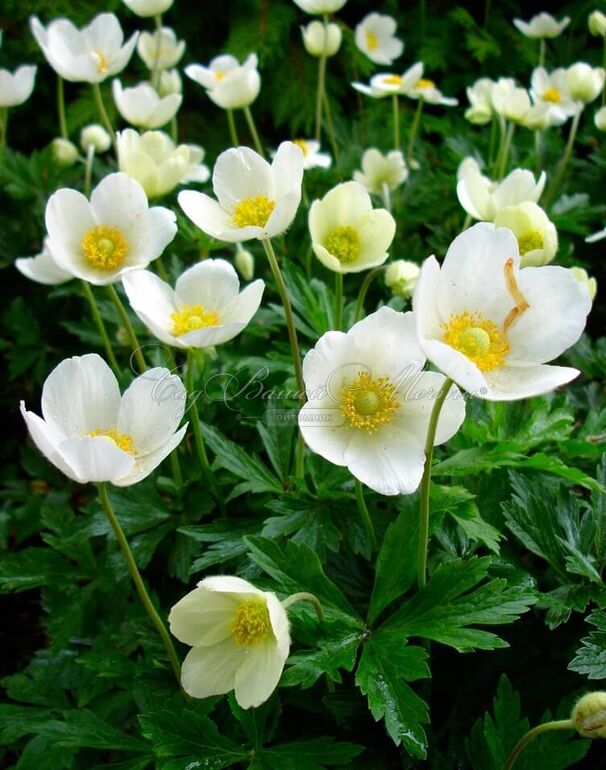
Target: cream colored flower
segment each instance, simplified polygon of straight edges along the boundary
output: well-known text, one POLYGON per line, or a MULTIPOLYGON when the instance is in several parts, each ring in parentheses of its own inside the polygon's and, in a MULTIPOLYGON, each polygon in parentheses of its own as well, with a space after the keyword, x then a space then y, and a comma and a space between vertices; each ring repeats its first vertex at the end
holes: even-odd
POLYGON ((321 147, 320 142, 314 139, 308 139, 296 138, 291 141, 300 148, 303 154, 303 167, 305 171, 314 168, 321 168, 326 169, 330 168, 332 161, 330 154, 321 152, 321 147))
POLYGON ((14 74, 4 69, 0 69, 0 108, 14 107, 22 104, 29 99, 33 90, 37 70, 36 66, 23 65, 17 68, 14 74))
POLYGON ((561 125, 578 111, 578 104, 569 96, 566 73, 563 68, 556 69, 552 73, 548 73, 542 66, 533 70, 531 81, 531 94, 535 104, 545 104, 548 108, 548 116, 550 125, 561 125))
POLYGON ((594 36, 606 37, 606 15, 599 11, 593 11, 588 18, 588 26, 590 33, 594 36))
POLYGON ((309 54, 315 57, 330 57, 336 54, 340 47, 342 40, 342 33, 340 27, 334 23, 328 23, 325 27, 322 21, 314 20, 301 29, 303 43, 306 50, 309 54))
POLYGON ((600 108, 595 114, 594 119, 594 123, 597 128, 601 131, 606 131, 606 106, 600 108))
POLYGON ((20 273, 29 279, 44 285, 60 285, 74 278, 72 274, 63 270, 57 266, 48 247, 46 238, 41 253, 33 257, 19 258, 15 261, 15 266, 20 273))
POLYGON ((390 73, 379 73, 371 78, 369 85, 357 82, 351 84, 358 91, 374 98, 383 98, 392 95, 409 95, 418 84, 422 78, 424 66, 420 61, 413 65, 401 75, 390 73))
POLYGON ((255 262, 253 254, 249 251, 243 248, 239 242, 236 246, 236 254, 235 261, 237 270, 244 279, 248 281, 252 280, 254 276, 255 262))
POLYGON ((594 68, 587 64, 582 62, 578 62, 570 66, 566 71, 566 81, 569 94, 572 99, 585 104, 594 101, 600 94, 604 88, 605 78, 605 70, 601 67, 594 68))
POLYGON ((52 141, 51 145, 53 158, 58 165, 68 167, 76 163, 79 157, 79 152, 77 146, 69 140, 58 137, 52 141))
POLYGON ((158 95, 162 97, 172 94, 182 94, 182 82, 181 77, 177 69, 173 69, 171 70, 165 70, 159 73, 157 88, 158 95))
POLYGON ((362 156, 362 171, 355 170, 353 176, 354 181, 362 185, 370 194, 382 195, 386 187, 390 192, 398 188, 408 177, 408 170, 402 152, 398 150, 394 150, 384 155, 377 148, 368 148, 362 156))
POLYGON ((440 89, 436 85, 434 81, 423 77, 421 77, 410 91, 405 95, 413 99, 420 99, 429 104, 448 106, 456 106, 458 103, 458 99, 444 96, 440 89))
POLYGON ((416 263, 405 260, 396 260, 386 266, 385 275, 385 283, 391 291, 393 295, 398 296, 404 299, 411 297, 417 282, 420 271, 420 267, 416 263))
POLYGON ((167 70, 175 67, 182 57, 186 46, 185 41, 179 41, 173 29, 168 27, 163 27, 151 33, 147 32, 140 33, 137 45, 137 51, 141 59, 149 70, 167 70))
POLYGON ((576 266, 569 269, 571 273, 577 282, 585 286, 592 302, 594 301, 597 293, 597 281, 595 277, 590 277, 586 270, 580 267, 576 266))
POLYGON ((182 102, 182 96, 178 94, 171 94, 161 98, 150 84, 145 82, 130 88, 123 88, 120 81, 117 79, 112 82, 112 90, 115 103, 122 117, 130 124, 141 128, 154 129, 165 125, 177 114, 182 102))
POLYGON ((525 22, 519 19, 514 19, 514 25, 527 37, 536 39, 553 38, 558 37, 570 23, 570 17, 566 16, 559 22, 552 16, 549 13, 543 12, 532 17, 529 22, 525 22))
POLYGON ((334 13, 342 8, 345 4, 347 0, 294 0, 295 4, 304 11, 309 14, 315 15, 318 14, 329 14, 334 13))
POLYGON ((492 91, 492 100, 494 111, 500 116, 515 123, 521 123, 531 107, 530 95, 526 89, 518 87, 513 79, 509 78, 500 78, 495 84, 492 91))
POLYGON ((512 231, 518 242, 521 267, 539 267, 547 264, 553 260, 558 248, 558 239, 557 230, 544 211, 535 202, 526 202, 501 208, 497 211, 494 221, 495 227, 506 227, 512 231))
POLYGON ((102 126, 98 124, 91 124, 86 126, 81 130, 80 137, 80 145, 86 153, 90 147, 93 147, 96 153, 100 154, 106 152, 111 146, 111 137, 107 130, 102 126))
POLYGON ((123 0, 124 3, 132 12, 141 17, 149 17, 161 15, 169 9, 175 0, 123 0))
POLYGON ((493 116, 492 92, 495 82, 489 78, 481 78, 475 82, 472 86, 467 88, 466 91, 470 106, 465 113, 465 118, 472 123, 478 125, 483 125, 489 123, 493 116))
POLYGON ((358 182, 345 182, 334 187, 320 200, 315 200, 310 207, 309 216, 309 226, 313 251, 321 262, 330 270, 340 273, 359 272, 384 263, 388 257, 387 250, 391 244, 395 233, 395 221, 390 213, 384 209, 373 209, 370 196, 358 182))
POLYGON ((206 89, 207 95, 215 104, 224 109, 237 109, 249 106, 258 96, 261 84, 261 79, 257 68, 258 60, 256 54, 250 54, 241 66, 232 55, 222 55, 213 59, 207 67, 197 64, 190 64, 185 69, 185 74, 191 79, 206 89))
POLYGON ((289 623, 287 613, 275 594, 261 591, 248 582, 237 577, 221 575, 204 579, 171 609, 169 620, 171 633, 182 642, 192 647, 183 662, 181 679, 184 690, 192 697, 203 698, 224 694, 233 689, 238 706, 246 709, 259 706, 269 698, 277 686, 290 650, 289 623))
POLYGON ((404 48, 404 43, 395 36, 397 25, 396 20, 388 15, 373 12, 367 15, 355 28, 355 40, 357 48, 376 64, 392 65, 393 61, 402 55, 404 48))

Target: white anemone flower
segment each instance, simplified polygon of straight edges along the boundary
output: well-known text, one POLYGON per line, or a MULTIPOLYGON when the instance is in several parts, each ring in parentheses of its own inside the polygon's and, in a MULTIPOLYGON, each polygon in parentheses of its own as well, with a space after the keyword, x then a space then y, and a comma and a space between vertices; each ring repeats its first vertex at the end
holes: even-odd
POLYGON ((176 68, 171 70, 165 70, 159 73, 158 74, 157 91, 160 96, 166 96, 170 94, 178 94, 182 93, 182 80, 178 70, 176 68))
POLYGON ((135 379, 122 396, 115 375, 98 354, 87 355, 65 359, 50 374, 44 383, 41 402, 42 418, 26 409, 22 400, 20 409, 34 443, 50 462, 69 478, 79 483, 106 482, 122 487, 137 483, 149 475, 183 439, 187 425, 178 430, 185 408, 185 389, 179 378, 163 368, 150 369, 135 379))
POLYGON ((314 168, 321 168, 326 169, 330 168, 332 161, 330 154, 321 152, 321 145, 319 141, 314 139, 308 139, 296 138, 291 141, 300 148, 303 154, 303 167, 305 171, 314 168))
POLYGON ((578 111, 578 104, 569 96, 565 68, 559 68, 550 73, 543 67, 538 67, 533 71, 531 79, 531 95, 535 104, 547 104, 550 125, 561 125, 578 111))
POLYGON ((304 27, 301 27, 302 38, 305 49, 311 55, 318 58, 323 57, 332 57, 337 53, 341 45, 342 39, 342 32, 340 27, 335 23, 329 23, 325 26, 323 22, 317 20, 313 20, 304 27))
POLYGON ((182 57, 184 53, 186 45, 185 41, 178 40, 174 30, 168 27, 163 27, 152 32, 140 32, 137 44, 137 53, 148 69, 155 71, 163 71, 175 67, 182 57))
POLYGON ((264 290, 264 282, 258 279, 241 291, 237 273, 231 264, 221 259, 207 259, 187 269, 177 280, 174 290, 155 274, 147 270, 134 271, 123 278, 123 285, 132 308, 151 333, 167 345, 180 348, 208 348, 231 340, 245 328, 259 308, 264 290))
POLYGON ((541 12, 531 18, 529 23, 517 18, 512 21, 519 31, 527 37, 535 39, 553 38, 558 37, 569 24, 571 19, 567 16, 558 21, 551 15, 545 12, 541 12))
POLYGON ((407 97, 414 99, 420 99, 429 104, 447 106, 454 106, 458 105, 458 98, 444 96, 433 80, 424 77, 420 77, 412 89, 405 94, 407 97))
POLYGON ((47 204, 45 217, 48 236, 48 246, 57 265, 70 274, 96 285, 116 283, 127 272, 145 267, 160 255, 175 236, 177 231, 175 214, 167 208, 157 207, 149 208, 147 197, 141 185, 124 173, 114 173, 105 177, 93 191, 89 200, 80 192, 70 189, 60 189, 52 195, 47 204))
POLYGON ((382 98, 395 95, 409 95, 418 84, 422 78, 424 66, 421 62, 417 62, 408 69, 401 75, 390 73, 380 73, 373 76, 370 81, 369 85, 357 82, 351 84, 358 91, 374 98, 382 98))
POLYGON ((14 74, 4 69, 0 69, 0 108, 5 108, 19 106, 29 99, 33 90, 37 70, 37 66, 24 65, 17 68, 14 74))
POLYGON ((387 252, 394 238, 396 226, 394 218, 386 209, 373 209, 370 196, 360 183, 352 181, 336 185, 320 200, 314 200, 309 211, 309 229, 314 253, 327 268, 338 273, 359 272, 383 264, 389 256, 387 252))
POLYGON ((158 16, 166 12, 172 5, 175 0, 123 0, 124 4, 134 13, 138 16, 144 18, 158 16))
POLYGON ((566 69, 566 82, 569 94, 572 99, 584 104, 592 102, 598 97, 604 88, 606 72, 603 67, 593 67, 583 62, 577 62, 566 69))
POLYGON ((386 189, 391 192, 395 190, 408 178, 408 170, 402 152, 398 150, 394 150, 384 155, 376 148, 369 148, 364 153, 361 161, 362 171, 356 170, 353 174, 353 180, 361 185, 371 194, 382 195, 386 189))
MULTIPOLYGON (((417 340, 412 312, 400 313, 386 306, 355 324, 347 333, 332 331, 324 334, 304 359, 303 372, 308 400, 299 413, 299 426, 304 439, 310 449, 336 465, 347 467, 353 476, 378 493, 386 495, 409 494, 416 490, 422 478, 425 459, 424 448, 433 404, 446 378, 440 373, 423 371, 426 360, 417 340)), ((435 443, 442 444, 455 434, 465 418, 465 403, 458 389, 452 386, 439 419, 435 443)))
POLYGON ((33 257, 25 257, 16 259, 15 266, 20 273, 29 279, 44 285, 60 285, 74 278, 72 274, 63 270, 56 264, 48 247, 47 239, 45 239, 42 250, 39 254, 33 257))
POLYGON ((250 54, 241 65, 236 58, 230 55, 222 55, 213 59, 207 67, 197 64, 190 64, 185 69, 185 74, 191 79, 206 89, 207 96, 218 106, 224 109, 238 109, 250 106, 258 96, 261 84, 261 79, 258 70, 258 59, 256 54, 250 54))
POLYGON ((291 225, 300 203, 303 172, 303 153, 293 142, 282 142, 279 147, 271 164, 251 149, 246 147, 230 148, 218 157, 213 172, 213 189, 217 200, 199 192, 190 190, 182 191, 178 197, 179 204, 191 221, 204 232, 216 239, 234 243, 254 239, 264 240, 281 234, 291 225))
POLYGON ((482 125, 489 123, 493 116, 492 91, 495 82, 489 78, 481 78, 474 82, 472 86, 467 87, 466 92, 470 105, 465 114, 465 118, 473 124, 482 125))
POLYGON ((521 267, 539 267, 551 262, 557 253, 558 245, 558 237, 556 227, 549 219, 546 213, 536 203, 527 201, 516 205, 508 206, 499 209, 494 219, 495 226, 509 228, 514 234, 518 243, 521 267))
POLYGON ((593 36, 606 37, 606 15, 599 11, 593 11, 588 18, 588 27, 590 32, 593 36))
POLYGON ((261 591, 250 583, 238 577, 221 575, 206 578, 174 605, 169 616, 170 631, 178 640, 192 647, 182 665, 181 680, 184 690, 192 697, 203 698, 224 694, 234 689, 236 701, 244 709, 259 706, 269 698, 277 686, 290 650, 289 622, 286 610, 274 593, 261 591))
POLYGON ((404 299, 411 297, 417 282, 420 271, 420 267, 416 263, 405 260, 395 260, 386 266, 385 273, 385 284, 391 291, 394 296, 398 296, 404 299))
POLYGON ((517 239, 508 228, 495 228, 491 223, 479 223, 460 234, 450 246, 441 268, 433 255, 424 262, 413 297, 413 306, 420 345, 431 362, 463 388, 477 397, 493 401, 510 401, 543 394, 574 379, 580 373, 575 368, 546 365, 579 340, 592 304, 587 291, 565 268, 554 266, 520 268, 517 239))
POLYGON ((404 43, 395 36, 397 25, 396 20, 388 15, 373 12, 367 15, 355 28, 355 41, 357 48, 376 64, 392 65, 393 61, 402 55, 404 48, 404 43))
POLYGON ((347 0, 294 0, 295 4, 305 12, 312 15, 321 14, 331 14, 336 12, 344 6, 347 0))
POLYGON ((123 70, 132 56, 137 40, 138 33, 134 33, 123 46, 124 35, 117 17, 110 13, 104 13, 95 17, 92 22, 81 30, 77 29, 71 21, 62 18, 54 20, 45 28, 37 17, 31 17, 30 23, 32 32, 51 67, 64 79, 71 82, 99 83, 123 70))
POLYGON ((515 80, 508 78, 500 78, 495 84, 492 91, 492 103, 495 112, 500 116, 515 123, 522 123, 525 117, 531 108, 531 103, 530 96, 527 90, 517 86, 515 80))
POLYGON ((132 125, 143 128, 154 129, 165 125, 177 114, 182 102, 182 94, 170 94, 164 97, 160 97, 152 86, 145 81, 134 87, 124 88, 119 80, 115 79, 112 84, 112 91, 115 103, 123 119, 132 125))
POLYGON ((605 228, 590 235, 585 238, 585 242, 590 243, 597 242, 606 238, 606 228, 605 228))
POLYGON ((478 163, 473 157, 468 157, 461 162, 457 174, 457 196, 462 207, 474 219, 484 221, 493 221, 499 209, 509 206, 514 206, 527 201, 537 203, 544 189, 546 181, 546 175, 543 171, 536 181, 531 171, 523 169, 514 169, 500 182, 495 182, 482 174, 478 163))

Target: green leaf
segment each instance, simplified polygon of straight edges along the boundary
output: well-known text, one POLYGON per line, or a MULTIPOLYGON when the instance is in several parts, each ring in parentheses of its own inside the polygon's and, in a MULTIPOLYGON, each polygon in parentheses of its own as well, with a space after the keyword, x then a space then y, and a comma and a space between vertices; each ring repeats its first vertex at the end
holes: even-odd
POLYGON ((47 548, 31 547, 19 552, 4 554, 0 560, 0 589, 6 591, 22 591, 46 585, 71 585, 77 582, 82 577, 76 567, 65 559, 58 553, 47 548))
POLYGON ((63 711, 63 721, 52 720, 39 725, 36 732, 52 741, 53 745, 68 748, 86 747, 87 748, 120 750, 130 752, 144 752, 149 750, 148 744, 141 738, 129 735, 100 719, 94 712, 87 709, 80 709, 72 711, 63 711))
POLYGON ((311 740, 284 744, 261 750, 258 755, 257 762, 254 766, 266 770, 322 770, 322 768, 340 766, 350 766, 353 759, 364 751, 364 747, 349 743, 336 741, 332 738, 321 737, 311 740))
POLYGON ((606 679, 606 611, 593 611, 585 621, 596 627, 597 631, 591 631, 588 636, 581 639, 581 646, 577 651, 575 656, 567 668, 571 670, 586 676, 590 679, 606 679))

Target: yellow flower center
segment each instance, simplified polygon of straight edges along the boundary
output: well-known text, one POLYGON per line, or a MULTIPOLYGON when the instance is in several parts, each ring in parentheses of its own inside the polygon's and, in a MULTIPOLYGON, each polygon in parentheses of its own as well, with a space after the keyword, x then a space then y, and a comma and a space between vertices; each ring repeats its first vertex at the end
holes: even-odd
POLYGON ((94 49, 92 52, 95 57, 96 57, 97 61, 97 65, 99 73, 105 73, 108 68, 108 62, 104 54, 98 49, 94 49))
POLYGON ((366 31, 366 40, 368 51, 372 52, 377 49, 379 42, 377 35, 371 31, 366 31))
POLYGON ((415 86, 416 89, 431 89, 435 88, 435 82, 429 79, 425 79, 421 78, 417 82, 415 86))
POLYGON ((383 83, 387 85, 391 85, 400 86, 402 83, 402 79, 399 75, 391 74, 383 77, 383 83))
POLYGON ((96 437, 100 436, 108 438, 121 450, 129 454, 134 455, 136 452, 133 439, 130 435, 118 433, 117 429, 111 428, 113 429, 97 429, 87 434, 92 437, 96 437))
POLYGON ((360 250, 360 238, 356 229, 351 226, 340 226, 333 231, 326 239, 324 245, 328 252, 338 259, 343 264, 351 263, 358 257, 360 250))
POLYGON ((123 234, 119 228, 103 225, 97 225, 87 231, 82 238, 81 245, 83 255, 91 266, 100 270, 112 270, 120 266, 124 261, 128 252, 128 244, 123 234))
POLYGON ((232 630, 233 635, 237 644, 243 646, 252 646, 266 640, 272 636, 272 629, 268 609, 265 601, 253 600, 246 601, 239 606, 235 614, 232 630))
POLYGON ((448 322, 443 325, 443 341, 447 344, 460 352, 476 364, 482 372, 492 371, 503 364, 509 348, 505 335, 494 322, 486 319, 479 313, 471 313, 467 312, 452 316, 448 322))
POLYGON ((306 140, 302 139, 293 139, 293 143, 297 146, 302 150, 304 156, 308 156, 310 153, 310 149, 309 144, 306 140))
POLYGON ((380 377, 374 380, 368 372, 360 372, 357 378, 349 385, 343 387, 339 396, 341 410, 344 415, 349 426, 363 429, 370 433, 375 432, 380 425, 389 423, 400 406, 395 397, 396 386, 390 383, 389 378, 385 377, 380 377))
POLYGON ((559 103, 561 100, 561 91, 554 87, 550 87, 544 92, 542 97, 544 101, 555 103, 559 103))
POLYGON ((233 222, 238 227, 254 226, 264 227, 273 211, 275 206, 275 202, 262 195, 253 197, 246 198, 236 204, 233 215, 233 222))
POLYGON ((219 81, 223 79, 225 77, 226 73, 225 71, 215 71, 214 75, 216 80, 219 81))
POLYGON ((174 336, 180 336, 201 328, 220 325, 219 313, 215 311, 206 311, 203 306, 199 304, 195 305, 184 304, 181 308, 171 314, 171 319, 173 323, 172 332, 174 336))
POLYGON ((532 231, 519 237, 518 238, 519 251, 522 256, 531 251, 543 248, 544 243, 542 235, 537 231, 532 231))

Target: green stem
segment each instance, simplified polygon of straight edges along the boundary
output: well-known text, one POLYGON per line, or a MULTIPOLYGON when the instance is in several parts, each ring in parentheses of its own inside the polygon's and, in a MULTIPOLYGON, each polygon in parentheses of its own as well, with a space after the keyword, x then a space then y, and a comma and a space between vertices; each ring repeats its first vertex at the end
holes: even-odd
POLYGON ((0 108, 0 159, 1 159, 7 146, 8 117, 8 108, 0 108))
POLYGON ((98 83, 93 83, 92 86, 94 96, 98 112, 102 123, 109 133, 114 151, 117 149, 116 138, 114 129, 105 107, 100 86, 98 83))
POLYGON ((180 687, 181 687, 181 666, 170 636, 147 591, 124 533, 111 505, 105 483, 99 483, 98 488, 100 500, 114 532, 122 552, 130 574, 141 601, 149 617, 159 634, 180 687))
POLYGON ((570 160, 572 154, 582 112, 580 108, 575 114, 572 123, 564 154, 559 164, 555 175, 544 199, 544 207, 546 208, 552 201, 557 193, 564 175, 567 166, 570 160))
POLYGON ((382 186, 382 196, 384 208, 390 213, 392 209, 391 202, 391 198, 389 186, 385 181, 382 186))
POLYGON ((85 165, 84 190, 84 194, 87 198, 90 197, 92 175, 95 153, 95 148, 93 144, 90 144, 87 150, 87 153, 85 165))
POLYGON ((537 726, 529 730, 526 734, 517 744, 506 760, 503 770, 512 770, 516 761, 527 745, 537 737, 543 733, 551 731, 575 729, 572 719, 565 719, 567 720, 552 721, 537 726))
POLYGON ((295 476, 299 479, 303 479, 305 474, 304 461, 305 463, 305 445, 302 434, 299 430, 297 437, 297 441, 295 449, 295 476))
POLYGON ((494 115, 491 120, 491 128, 489 146, 488 167, 492 167, 494 160, 494 154, 496 142, 497 128, 497 122, 494 115))
MULTIPOLYGON (((316 101, 315 122, 314 138, 319 142, 321 138, 322 116, 323 95, 324 91, 327 60, 324 47, 322 55, 319 57, 316 101)), ((328 21, 328 17, 325 13, 323 17, 324 31, 324 41, 326 44, 328 21)))
POLYGON ((508 160, 516 125, 512 122, 510 122, 507 128, 501 159, 497 174, 497 179, 502 179, 505 175, 507 168, 508 160))
POLYGON ((328 92, 325 87, 323 94, 323 103, 327 121, 327 125, 330 143, 335 161, 335 165, 339 160, 339 152, 336 140, 330 105, 328 96, 328 92))
POLYGON ((498 121, 500 138, 499 139, 499 144, 496 156, 492 170, 492 177, 495 178, 500 165, 502 155, 504 148, 506 136, 506 124, 504 120, 499 116, 498 121))
POLYGON ((169 283, 170 281, 169 275, 163 260, 161 256, 158 256, 154 262, 159 276, 166 282, 169 283))
POLYGON ((114 286, 110 283, 106 288, 110 297, 115 305, 130 342, 138 368, 142 372, 146 370, 146 363, 141 350, 141 347, 127 312, 114 286))
POLYGON ((92 316, 102 340, 106 356, 109 363, 117 377, 120 373, 120 368, 117 361, 103 320, 95 300, 94 295, 90 286, 86 281, 82 280, 81 283, 82 289, 89 305, 92 316))
POLYGON ((419 98, 410 132, 407 155, 407 161, 410 168, 413 159, 413 153, 417 134, 420 123, 422 110, 423 108, 424 102, 423 98, 419 98))
POLYGON ((154 18, 157 40, 156 48, 153 65, 151 76, 151 82, 154 89, 158 90, 160 74, 159 65, 161 46, 161 37, 162 21, 161 14, 157 14, 154 18))
POLYGON ((546 51, 546 42, 544 38, 541 38, 539 48, 539 67, 544 67, 546 51))
POLYGON ((226 111, 231 143, 233 147, 238 147, 239 143, 233 110, 229 109, 226 111))
MULTIPOLYGON (((183 478, 179 456, 178 457, 179 445, 173 449, 170 455, 170 461, 173 478, 176 487, 180 490, 183 485, 183 478)), ((170 348, 166 348, 167 352, 167 363, 171 372, 176 373, 178 368, 176 361, 170 348)))
POLYGON ((356 479, 355 482, 355 488, 356 500, 363 524, 370 542, 371 550, 371 555, 376 551, 378 546, 373 523, 365 501, 363 486, 361 482, 356 479))
POLYGON ((366 276, 360 288, 356 304, 354 320, 357 322, 364 316, 364 304, 368 290, 374 278, 384 271, 385 267, 381 266, 370 271, 366 276))
MULTIPOLYGON (((606 37, 604 37, 603 50, 603 68, 606 69, 606 37)), ((606 105, 606 86, 602 91, 602 105, 606 105)))
POLYGON ((299 601, 307 601, 313 604, 315 610, 319 621, 322 622, 324 619, 324 614, 322 606, 318 598, 313 594, 306 592, 298 592, 289 596, 281 602, 282 606, 286 610, 295 603, 299 601))
POLYGON ((335 328, 338 332, 342 329, 343 317, 343 274, 335 271, 335 328))
POLYGON ((427 557, 429 534, 429 516, 430 510, 429 499, 434 443, 440 413, 448 393, 453 383, 448 377, 444 382, 438 394, 433 406, 430 418, 425 446, 425 465, 420 490, 419 540, 417 562, 417 574, 418 588, 422 589, 426 583, 427 557))
POLYGON ((177 116, 175 115, 171 120, 170 124, 170 128, 171 138, 176 145, 178 145, 178 135, 179 133, 177 116))
POLYGON ((399 96, 395 92, 392 96, 393 118, 393 141, 395 150, 400 150, 401 146, 400 133, 399 102, 399 96))
POLYGON ((249 107, 244 107, 243 110, 256 150, 261 157, 265 157, 263 147, 260 140, 259 135, 256 128, 253 117, 249 107))
POLYGON ((57 79, 57 103, 60 132, 62 138, 66 140, 68 139, 68 133, 65 108, 64 85, 63 79, 58 74, 57 79))
POLYGON ((539 175, 541 171, 542 165, 542 139, 543 133, 541 130, 537 130, 534 132, 535 148, 535 170, 537 175, 539 175))

